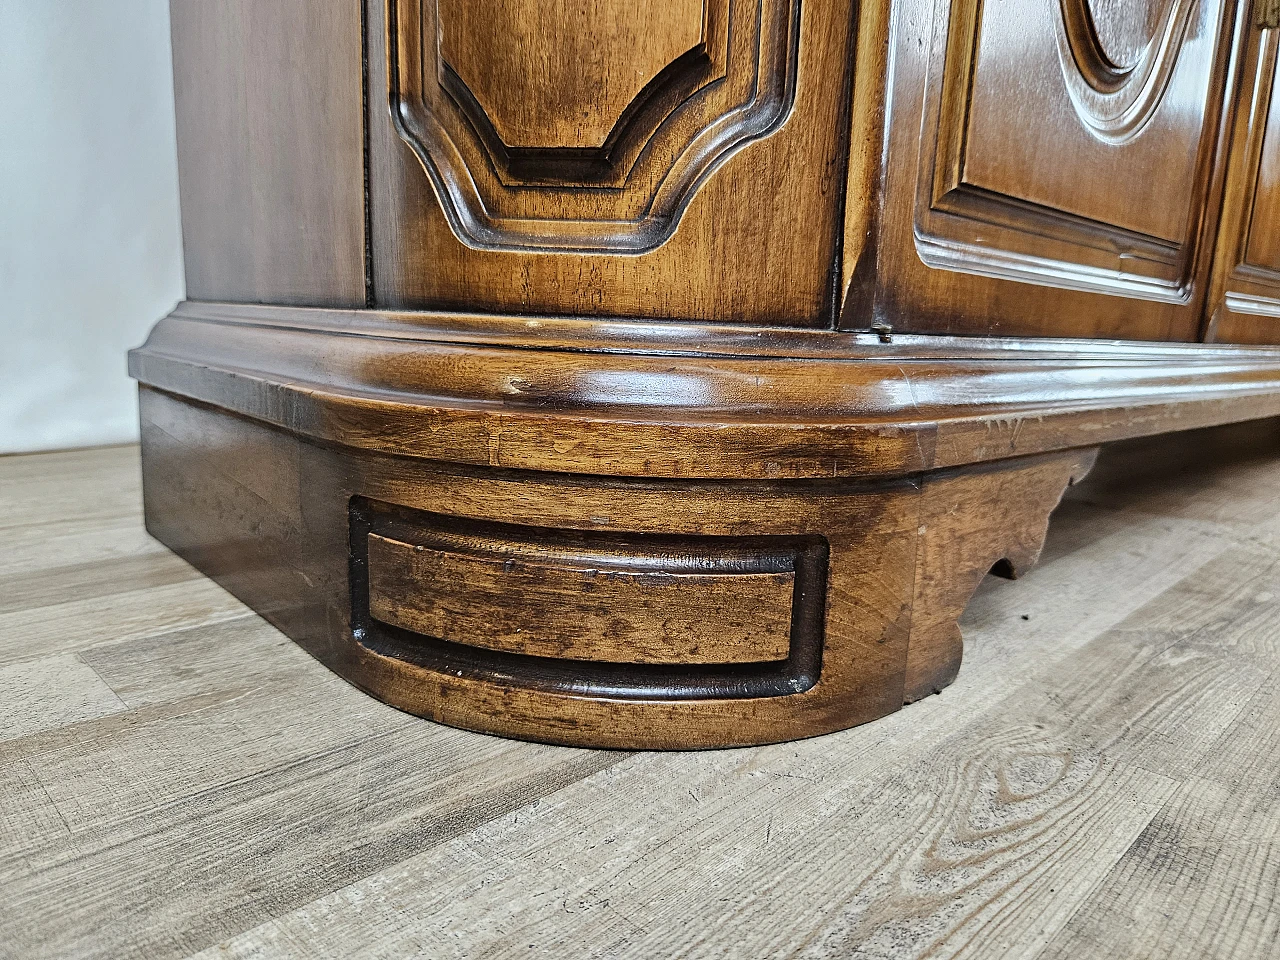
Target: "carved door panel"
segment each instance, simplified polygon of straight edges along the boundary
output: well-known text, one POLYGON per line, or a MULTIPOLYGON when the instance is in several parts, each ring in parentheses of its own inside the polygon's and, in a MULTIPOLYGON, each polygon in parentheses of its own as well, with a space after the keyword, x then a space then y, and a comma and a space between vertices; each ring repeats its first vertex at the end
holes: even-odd
POLYGON ((1222 148, 1235 0, 944 0, 934 6, 934 32, 927 37, 902 16, 898 50, 903 67, 893 121, 905 129, 910 109, 924 118, 918 151, 898 132, 892 133, 887 227, 879 271, 887 277, 875 305, 911 329, 1196 340, 1220 189, 1214 166, 1222 148))
POLYGON ((1242 69, 1241 106, 1234 131, 1210 302, 1209 339, 1228 342, 1280 343, 1280 70, 1276 69, 1280 48, 1280 29, 1255 30, 1242 69))
POLYGON ((370 90, 389 90, 390 101, 373 102, 370 110, 374 293, 379 305, 463 309, 478 303, 495 310, 817 325, 831 322, 847 137, 846 92, 852 10, 838 0, 545 0, 392 0, 370 3, 370 43, 389 38, 385 67, 371 58, 370 90))

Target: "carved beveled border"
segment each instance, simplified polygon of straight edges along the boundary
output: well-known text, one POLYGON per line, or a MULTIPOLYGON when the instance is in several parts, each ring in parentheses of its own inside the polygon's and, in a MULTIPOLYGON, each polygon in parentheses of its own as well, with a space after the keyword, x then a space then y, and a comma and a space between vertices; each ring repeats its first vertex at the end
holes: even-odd
MULTIPOLYGON (((926 265, 1036 284, 1174 304, 1187 304, 1193 295, 1193 278, 1202 253, 1201 230, 1213 186, 1211 176, 1198 176, 1189 204, 1189 240, 1177 243, 979 187, 964 181, 968 115, 980 38, 981 0, 959 0, 941 1, 929 64, 929 86, 915 208, 914 237, 918 254, 926 265)), ((1083 50, 1079 34, 1093 27, 1070 14, 1070 0, 1049 0, 1056 18, 1057 55, 1063 76, 1075 72, 1075 82, 1064 78, 1064 88, 1083 124, 1102 142, 1118 145, 1139 134, 1154 113, 1175 70, 1181 40, 1197 4, 1173 0, 1137 65, 1126 71, 1107 64, 1101 50, 1083 50)), ((1234 4, 1223 3, 1218 22, 1216 71, 1210 83, 1198 163, 1207 172, 1222 134, 1223 104, 1218 92, 1228 85, 1226 49, 1233 42, 1234 4)))
POLYGON ((491 124, 477 121, 484 113, 459 76, 441 62, 436 22, 437 0, 388 0, 390 110, 400 137, 415 151, 434 187, 450 227, 464 244, 482 250, 534 250, 636 254, 656 248, 670 238, 697 187, 735 150, 772 132, 786 120, 794 100, 801 0, 721 0, 723 28, 709 6, 704 42, 661 71, 626 111, 602 150, 513 150, 502 144, 491 124))
MULTIPOLYGON (((618 118, 600 147, 512 146, 505 143, 482 104, 444 54, 443 32, 439 24, 430 22, 428 11, 440 4, 435 0, 425 6, 418 0, 423 16, 423 36, 438 36, 438 84, 471 124, 484 145, 501 183, 512 188, 532 184, 621 187, 637 159, 638 153, 672 111, 711 84, 723 84, 728 75, 730 0, 703 0, 699 41, 652 76, 618 118)), ((429 75, 424 75, 423 93, 427 94, 429 75)))
POLYGON ((1060 16, 1053 19, 1060 67, 1066 89, 1078 116, 1098 139, 1111 144, 1122 144, 1136 137, 1155 113, 1173 74, 1192 13, 1199 0, 1170 0, 1164 8, 1160 22, 1135 64, 1124 69, 1111 63, 1100 45, 1090 9, 1084 0, 1059 0, 1060 16))
POLYGON ((1280 414, 1280 348, 1076 340, 894 336, 886 345, 874 335, 541 317, 533 329, 525 317, 321 309, 185 302, 154 328, 146 344, 130 353, 130 374, 150 386, 228 409, 328 443, 448 462, 612 476, 676 475, 690 479, 817 478, 901 474, 1073 447, 1077 428, 1093 443, 1280 414))

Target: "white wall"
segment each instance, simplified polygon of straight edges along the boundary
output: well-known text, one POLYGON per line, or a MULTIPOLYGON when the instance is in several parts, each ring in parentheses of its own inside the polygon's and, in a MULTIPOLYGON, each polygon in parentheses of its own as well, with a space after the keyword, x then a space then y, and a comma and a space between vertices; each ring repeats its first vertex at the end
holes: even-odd
POLYGON ((0 0, 0 453, 122 442, 136 438, 136 396, 126 372, 125 350, 142 342, 150 325, 170 309, 183 293, 167 0, 0 0))

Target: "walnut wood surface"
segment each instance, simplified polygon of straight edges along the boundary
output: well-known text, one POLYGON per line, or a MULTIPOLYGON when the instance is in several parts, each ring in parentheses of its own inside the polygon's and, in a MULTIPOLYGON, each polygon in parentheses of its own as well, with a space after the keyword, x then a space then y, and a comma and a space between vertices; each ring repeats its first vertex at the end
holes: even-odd
POLYGON ((872 719, 952 682, 962 657, 957 619, 987 570, 1016 574, 1037 556, 1049 514, 1103 442, 1280 414, 1277 259, 1276 41, 1243 0, 897 0, 889 5, 827 0, 553 0, 371 0, 339 9, 262 0, 174 0, 175 68, 191 294, 130 357, 142 389, 148 525, 159 537, 230 588, 342 675, 404 709, 457 725, 553 742, 626 747, 709 747, 799 738, 872 719))
MULTIPOLYGON (((242 419, 144 389, 144 474, 149 531, 250 604, 333 669, 399 707, 450 724, 530 739, 617 747, 688 748, 791 739, 868 720, 900 708, 910 617, 918 486, 910 481, 796 489, 778 484, 617 483, 592 478, 453 468, 444 465, 330 451, 242 419), (695 545, 705 537, 782 537, 823 541, 808 589, 797 594, 789 660, 754 664, 609 664, 472 651, 425 636, 375 632, 357 639, 352 632, 353 602, 349 504, 353 496, 470 521, 506 523, 558 531, 593 531, 687 539, 695 545)), ((646 610, 635 605, 615 611, 618 616, 645 618, 646 610)))
POLYGON ((1280 513, 1280 421, 1109 447, 1056 513, 1042 563, 1016 584, 988 577, 961 620, 967 646, 962 674, 948 690, 878 722, 808 741, 727 751, 626 754, 519 743, 439 726, 399 712, 347 684, 144 532, 136 447, 0 458, 0 847, 6 909, 0 909, 0 952, 25 958, 321 958, 576 956, 710 960, 820 954, 987 960, 1251 960, 1275 955, 1280 868, 1275 831, 1276 770, 1280 769, 1280 513))
POLYGON ((479 323, 492 342, 467 345, 468 318, 447 317, 433 330, 422 316, 187 305, 159 327, 131 361, 142 386, 148 529, 344 676, 399 707, 450 724, 529 739, 582 745, 679 749, 795 739, 874 719, 951 682, 961 659, 956 619, 987 570, 1019 571, 1037 555, 1050 510, 1092 458, 1081 446, 1171 429, 1280 414, 1280 351, 1272 348, 907 341, 873 346, 850 336, 840 356, 830 335, 780 331, 762 355, 740 352, 672 354, 682 330, 648 331, 651 352, 588 352, 571 345, 644 336, 571 319, 553 327, 562 347, 530 349, 518 324, 479 323), (716 538, 781 538, 817 545, 795 553, 785 660, 780 660, 775 614, 785 585, 770 578, 736 593, 723 577, 700 577, 656 594, 629 575, 599 591, 573 572, 597 568, 602 535, 610 555, 632 569, 657 553, 657 572, 679 574, 695 556, 729 569, 744 559, 716 538), (440 524, 480 524, 503 561, 430 538, 440 524), (356 504, 385 504, 405 527, 379 529, 356 504))
POLYGON ((669 239, 678 228, 693 193, 732 152, 786 125, 796 87, 798 7, 793 0, 713 0, 705 5, 679 0, 654 0, 642 5, 575 4, 562 9, 516 0, 464 5, 441 0, 399 0, 389 7, 391 117, 397 132, 419 157, 452 230, 471 248, 518 253, 528 250, 617 254, 648 252, 669 239), (641 29, 650 39, 637 43, 641 29))
POLYGON ((968 69, 953 80, 969 84, 965 90, 948 90, 944 79, 943 100, 954 100, 962 113, 939 118, 941 123, 963 125, 961 129, 940 129, 938 137, 962 141, 939 149, 959 169, 939 171, 946 180, 934 183, 932 201, 946 203, 946 192, 967 188, 1113 228, 1117 235, 1184 246, 1198 221, 1206 186, 1204 148, 1214 146, 1213 104, 1222 102, 1220 57, 1215 47, 1228 5, 1222 1, 1148 0, 1117 6, 1067 0, 1045 4, 1024 3, 1019 17, 991 5, 952 3, 951 30, 954 43, 972 44, 971 51, 948 50, 948 56, 964 56, 968 69), (1015 79, 1024 89, 1025 104, 1010 104, 1009 84, 1015 79), (1111 52, 1103 44, 1104 33, 1131 35, 1111 37, 1111 52), (1133 170, 1145 171, 1141 177, 1125 177, 1133 170), (1136 30, 1135 15, 1146 23, 1136 30))
POLYGON ((1072 451, 1028 465, 997 465, 991 470, 950 473, 925 482, 922 494, 911 633, 904 696, 907 703, 940 691, 954 680, 961 666, 963 643, 957 620, 988 571, 1015 580, 1037 562, 1048 530, 1049 518, 1067 487, 1082 479, 1093 465, 1097 450, 1072 451))
POLYGON ((477 317, 380 314, 186 304, 155 328, 147 344, 132 354, 131 371, 144 383, 251 416, 316 439, 389 453, 486 466, 625 476, 725 478, 887 477, 1280 413, 1280 349, 1205 347, 1056 342, 905 340, 884 345, 867 338, 780 331, 718 332, 712 341, 703 328, 520 320, 477 317))
POLYGON ((400 521, 394 536, 370 532, 367 541, 367 578, 369 613, 375 620, 428 637, 517 654, 612 663, 756 663, 788 659, 796 579, 792 549, 683 542, 656 545, 648 539, 630 544, 579 538, 557 545, 544 530, 506 526, 488 535, 442 535, 439 530, 400 521))
POLYGON ((1135 4, 1021 0, 998 11, 967 0, 902 0, 897 4, 798 8, 787 0, 607 4, 531 4, 523 0, 404 0, 339 11, 241 0, 174 1, 175 70, 190 295, 197 299, 499 311, 823 327, 867 328, 876 322, 918 332, 1196 340, 1207 318, 1221 317, 1211 335, 1227 341, 1273 342, 1271 138, 1266 135, 1273 40, 1242 0, 1148 0, 1135 4))
POLYGON ((865 269, 875 280, 848 287, 842 325, 860 328, 881 320, 901 329, 932 333, 1102 337, 1166 340, 1198 340, 1220 204, 1227 137, 1236 95, 1235 59, 1246 19, 1238 16, 1239 4, 1149 0, 1121 7, 1075 0, 1020 0, 1015 4, 904 0, 898 10, 879 237, 874 260, 865 269), (1099 35, 1146 34, 1143 50, 1125 70, 1092 46, 1099 35), (1144 12, 1142 27, 1123 18, 1144 12))
POLYGON ((1209 305, 1208 339, 1226 342, 1280 343, 1280 71, 1276 70, 1280 39, 1276 30, 1252 30, 1242 64, 1241 107, 1235 127, 1226 181, 1226 192, 1209 305))
MULTIPOLYGON (((461 469, 407 460, 326 450, 264 427, 145 388, 142 393, 148 529, 260 612, 333 669, 399 707, 450 724, 534 740, 613 747, 691 748, 795 739, 870 720, 901 707, 908 673, 941 686, 948 659, 958 659, 954 624, 974 583, 997 559, 1019 564, 1037 551, 1048 512, 1086 459, 1075 453, 1013 461, 969 475, 967 499, 954 496, 954 477, 928 475, 896 481, 802 484, 772 483, 604 482, 593 478, 461 469), (564 570, 512 566, 530 587, 493 617, 483 615, 494 596, 472 598, 445 636, 415 632, 441 621, 413 614, 434 596, 429 585, 415 594, 388 572, 389 558, 351 552, 370 530, 347 512, 353 497, 394 505, 402 525, 423 509, 462 525, 500 523, 526 528, 527 553, 541 549, 583 568, 595 563, 588 545, 601 534, 668 543, 649 568, 679 573, 681 553, 700 551, 732 566, 733 548, 711 546, 715 539, 741 535, 809 542, 793 594, 787 660, 778 662, 768 644, 756 645, 757 659, 692 656, 688 648, 659 663, 671 640, 642 657, 620 657, 592 622, 608 615, 625 622, 621 636, 663 634, 672 603, 639 602, 627 591, 560 590, 553 635, 594 643, 593 660, 578 659, 572 649, 552 650, 545 634, 527 648, 500 639, 501 630, 564 585, 564 570), (362 612, 374 585, 399 601, 380 606, 406 629, 375 629, 362 612), (938 549, 946 551, 948 582, 936 570, 938 549), (575 610, 584 618, 583 632, 564 628, 575 610), (915 604, 922 602, 922 628, 915 646, 915 604)), ((706 577, 682 586, 684 608, 711 611, 728 600, 706 577)), ((735 641, 731 623, 700 640, 709 650, 735 641)), ((447 588, 456 598, 478 579, 468 571, 447 588)))
MULTIPOLYGON (((843 0, 714 0, 708 4, 697 51, 673 60, 623 113, 617 143, 602 154, 585 153, 578 132, 520 156, 484 133, 486 125, 463 115, 458 96, 443 89, 434 61, 432 22, 455 8, 432 0, 396 0, 389 25, 384 3, 368 3, 370 184, 374 292, 378 305, 397 308, 485 309, 493 311, 828 326, 832 321, 845 180, 853 11, 843 0)), ((545 35, 538 45, 515 48, 508 37, 485 44, 484 36, 533 30, 545 5, 508 2, 472 34, 464 68, 490 86, 509 72, 523 72, 527 56, 565 57, 584 35, 602 52, 616 49, 609 5, 582 5, 585 15, 545 35)), ((535 109, 552 116, 581 110, 577 86, 541 87, 538 107, 490 103, 494 111, 535 109)), ((650 3, 650 29, 686 35, 689 7, 683 0, 650 3)), ((640 64, 668 47, 665 42, 645 46, 640 64)), ((575 67, 611 77, 614 67, 575 67)))
POLYGON ((194 299, 306 304, 325 306, 362 306, 366 303, 361 23, 360 6, 348 0, 171 0, 177 135, 187 294, 194 299))
MULTIPOLYGON (((707 13, 701 0, 437 0, 440 60, 466 87, 504 145, 515 148, 574 149, 603 147, 629 108, 662 71, 714 38, 705 36, 707 13)), ((722 4, 711 4, 718 14, 723 12, 722 4)))

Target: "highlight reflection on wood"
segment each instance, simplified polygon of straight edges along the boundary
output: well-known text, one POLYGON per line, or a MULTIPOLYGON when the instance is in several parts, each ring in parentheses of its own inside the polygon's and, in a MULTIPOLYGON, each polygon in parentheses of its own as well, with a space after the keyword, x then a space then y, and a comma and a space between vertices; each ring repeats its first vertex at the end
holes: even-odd
POLYGON ((463 83, 505 146, 515 148, 601 148, 643 91, 685 54, 705 55, 717 38, 706 36, 709 15, 724 21, 724 2, 719 0, 704 12, 703 0, 605 0, 439 0, 437 9, 440 55, 445 70, 463 83), (593 24, 590 31, 580 29, 584 21, 593 24))
POLYGON ((782 118, 795 87, 795 0, 650 0, 646 3, 535 3, 528 0, 394 0, 396 40, 391 92, 401 137, 414 148, 436 190, 453 230, 469 245, 482 249, 602 250, 620 253, 650 250, 672 237, 699 182, 731 152, 761 137, 782 118))
POLYGON ((1245 96, 1233 132, 1232 150, 1226 176, 1226 191, 1209 305, 1210 313, 1209 334, 1212 339, 1228 342, 1276 342, 1280 337, 1280 133, 1280 73, 1277 69, 1280 40, 1276 30, 1251 30, 1243 63, 1242 92, 1245 96))

